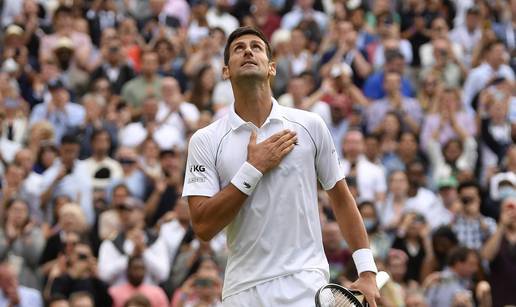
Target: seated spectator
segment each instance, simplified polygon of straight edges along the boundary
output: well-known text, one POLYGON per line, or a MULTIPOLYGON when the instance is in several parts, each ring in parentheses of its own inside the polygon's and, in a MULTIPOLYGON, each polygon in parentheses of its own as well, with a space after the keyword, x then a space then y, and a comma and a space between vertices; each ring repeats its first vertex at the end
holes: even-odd
POLYGON ((495 41, 486 45, 484 51, 483 63, 479 66, 471 70, 463 85, 463 102, 465 107, 468 108, 475 107, 474 101, 476 97, 485 86, 489 84, 489 82, 495 78, 500 77, 513 81, 515 80, 515 75, 513 70, 505 62, 506 47, 504 45, 501 41, 495 41))
POLYGON ((143 257, 147 270, 145 276, 144 282, 149 284, 156 285, 164 281, 168 277, 170 266, 167 255, 167 248, 162 238, 145 229, 144 214, 142 208, 134 201, 127 201, 122 204, 117 204, 115 209, 120 212, 122 227, 121 232, 113 239, 103 241, 100 246, 98 262, 99 270, 99 277, 111 286, 125 283, 127 279, 127 269, 128 259, 132 256, 139 256, 143 257))
POLYGON ((222 304, 220 300, 222 281, 216 272, 201 269, 189 277, 178 292, 180 296, 175 306, 180 307, 192 307, 206 305, 216 307, 222 307, 222 304))
POLYGON ((373 101, 367 112, 367 130, 370 132, 374 132, 382 122, 387 112, 391 110, 398 113, 403 124, 403 128, 418 133, 423 117, 422 111, 418 101, 412 98, 404 96, 401 89, 401 77, 398 73, 392 72, 387 72, 384 76, 384 81, 383 86, 385 93, 385 98, 373 101))
POLYGON ((239 21, 231 14, 227 11, 231 9, 230 2, 223 0, 216 0, 213 5, 208 11, 206 15, 206 19, 208 24, 211 28, 219 27, 223 29, 227 37, 239 26, 239 21))
POLYGON ((86 113, 83 106, 71 102, 69 93, 61 80, 57 79, 49 81, 48 86, 51 96, 50 100, 35 106, 31 114, 30 123, 32 125, 40 121, 45 120, 49 121, 53 126, 55 133, 55 138, 53 141, 57 143, 60 142, 62 137, 69 131, 78 128, 84 121, 86 113))
POLYGON ((0 259, 7 258, 9 262, 15 266, 19 283, 24 286, 37 289, 43 289, 38 272, 38 261, 44 247, 45 239, 39 226, 34 224, 31 218, 28 204, 24 201, 20 199, 10 199, 6 205, 3 226, 0 230, 0 259))
POLYGON ((200 112, 194 104, 185 101, 178 83, 177 80, 172 77, 164 77, 162 81, 162 86, 161 90, 163 99, 159 103, 156 118, 158 125, 169 125, 179 130, 183 143, 189 135, 197 128, 197 123, 200 116, 200 112))
POLYGON ((420 85, 421 87, 418 92, 417 99, 420 103, 421 108, 425 114, 430 113, 436 113, 439 103, 440 95, 444 85, 437 72, 429 71, 420 75, 420 85))
POLYGON ((463 59, 463 51, 461 45, 457 42, 449 40, 449 27, 447 22, 444 17, 438 17, 433 19, 431 23, 431 41, 421 46, 419 50, 422 68, 426 68, 432 66, 435 62, 434 49, 437 49, 436 42, 440 40, 444 40, 448 43, 446 48, 448 56, 458 59, 463 59))
POLYGON ((334 281, 338 279, 337 278, 344 270, 348 261, 350 261, 351 257, 349 250, 341 245, 342 239, 342 235, 338 226, 337 222, 332 221, 328 221, 323 225, 322 230, 322 237, 325 254, 328 260, 330 268, 330 281, 334 281))
POLYGON ((453 304, 456 295, 458 295, 462 292, 472 290, 472 277, 477 272, 480 260, 478 254, 473 250, 463 247, 458 247, 450 252, 447 269, 435 273, 435 282, 430 284, 427 290, 426 297, 430 307, 436 307, 457 306, 453 304))
POLYGON ((385 62, 384 69, 370 75, 366 80, 363 87, 364 95, 370 99, 375 100, 384 98, 386 94, 383 86, 386 73, 398 73, 401 79, 401 93, 407 97, 414 97, 415 95, 414 90, 408 78, 403 75, 404 69, 404 58, 398 49, 385 51, 385 62))
POLYGON ((463 56, 462 61, 467 68, 471 67, 472 61, 472 57, 474 48, 479 42, 482 36, 480 24, 481 20, 480 16, 479 8, 475 6, 469 7, 466 12, 465 23, 455 28, 449 33, 450 40, 459 44, 462 48, 463 52, 463 56))
POLYGON ((387 231, 394 232, 400 224, 403 212, 406 210, 406 202, 408 197, 409 185, 408 179, 406 173, 403 171, 393 171, 388 178, 388 189, 386 198, 384 203, 379 203, 377 206, 380 218, 381 227, 387 231))
POLYGON ((421 280, 423 280, 433 272, 438 271, 444 270, 447 264, 448 256, 451 250, 459 246, 457 238, 451 227, 447 226, 441 226, 432 232, 431 240, 432 244, 431 252, 426 254, 421 272, 421 280))
POLYGON ((304 1, 298 0, 294 6, 291 11, 284 15, 281 22, 281 28, 291 30, 300 25, 304 21, 308 19, 314 20, 317 24, 321 32, 324 32, 328 26, 328 16, 322 12, 318 11, 313 8, 314 4, 313 0, 304 1))
POLYGON ((59 39, 65 37, 70 39, 72 43, 72 48, 79 50, 74 56, 74 58, 80 66, 86 67, 91 55, 92 49, 92 45, 90 37, 86 34, 75 31, 72 25, 73 21, 73 13, 71 7, 60 5, 55 11, 53 15, 53 25, 54 33, 42 37, 40 46, 39 57, 44 57, 49 55, 54 48, 58 45, 59 39))
POLYGON ((427 224, 423 215, 408 211, 404 213, 397 231, 396 236, 392 244, 392 248, 403 251, 408 257, 406 274, 403 277, 403 281, 406 283, 410 281, 420 282, 420 278, 422 265, 431 245, 429 234, 429 225, 427 224))
POLYGON ((128 103, 131 108, 131 114, 135 117, 139 116, 143 110, 143 103, 146 97, 151 96, 157 97, 159 99, 161 96, 161 77, 157 74, 158 66, 158 57, 156 53, 152 51, 148 51, 141 54, 142 64, 141 73, 140 75, 125 83, 122 89, 121 95, 124 101, 128 103))
POLYGON ((83 161, 78 160, 80 147, 78 138, 74 135, 68 134, 61 138, 61 145, 59 149, 59 158, 51 167, 47 169, 43 175, 43 192, 41 196, 41 203, 44 208, 49 208, 51 201, 59 195, 65 195, 69 196, 72 202, 78 203, 86 216, 89 225, 93 225, 96 217, 92 202, 92 186, 90 172, 83 161))
POLYGON ((38 290, 19 285, 17 275, 13 266, 7 262, 5 258, 0 261, 0 306, 38 307, 44 307, 41 294, 38 290))
POLYGON ((503 306, 513 304, 516 300, 516 285, 512 282, 508 282, 516 271, 516 265, 511 255, 516 243, 516 197, 509 197, 502 202, 501 210, 498 225, 496 231, 493 235, 485 244, 482 249, 482 258, 488 261, 491 272, 490 282, 492 291, 493 306, 503 306))
POLYGON ((184 139, 176 127, 157 122, 158 104, 157 97, 149 96, 142 101, 141 118, 137 121, 129 124, 120 130, 119 135, 120 145, 135 148, 141 145, 146 138, 151 138, 158 144, 161 149, 185 148, 184 139))
POLYGON ((380 227, 380 223, 378 213, 376 207, 373 202, 367 201, 362 201, 358 206, 359 211, 363 219, 366 230, 367 231, 371 249, 375 258, 381 260, 385 260, 391 245, 392 241, 391 237, 380 227))
POLYGON ((87 298, 93 299, 95 306, 111 306, 112 300, 108 292, 108 286, 98 278, 97 265, 97 260, 92 254, 90 246, 85 242, 78 242, 72 249, 71 253, 65 256, 65 261, 68 265, 60 269, 59 272, 52 272, 57 276, 50 276, 47 286, 50 290, 50 296, 60 295, 69 298, 71 307, 75 306, 74 301, 79 299, 76 294, 86 294, 87 298), (75 293, 75 299, 73 296, 75 293))
POLYGON ((359 195, 360 200, 370 200, 376 202, 381 202, 385 199, 385 195, 387 188, 385 180, 385 176, 382 169, 367 160, 364 155, 364 141, 363 134, 357 130, 350 130, 344 136, 341 149, 343 154, 343 159, 341 163, 346 177, 352 177, 356 178, 359 195))
POLYGON ((120 184, 124 184, 128 189, 130 196, 134 197, 140 200, 144 199, 148 192, 148 184, 144 172, 138 168, 138 162, 139 158, 137 152, 133 148, 125 147, 119 147, 116 155, 116 159, 120 164, 122 168, 123 174, 122 178, 111 181, 106 190, 108 195, 112 195, 114 191, 114 188, 120 184))
POLYGON ((113 299, 113 307, 123 307, 124 305, 134 294, 139 293, 147 297, 151 303, 151 307, 165 307, 169 306, 167 297, 166 296, 162 289, 156 286, 143 283, 146 274, 145 270, 146 270, 144 261, 141 256, 135 256, 128 259, 127 270, 127 279, 128 283, 110 287, 109 292, 113 299))
POLYGON ((441 38, 435 39, 432 43, 434 49, 432 50, 434 61, 420 73, 424 74, 433 73, 448 86, 458 87, 467 74, 467 70, 461 59, 456 56, 452 49, 452 43, 446 39, 441 38))
POLYGON ((57 224, 57 231, 48 237, 39 262, 43 274, 46 278, 51 271, 62 259, 73 251, 73 246, 78 243, 80 239, 85 233, 87 226, 84 214, 79 206, 73 203, 68 203, 56 209, 58 213, 57 224))
POLYGON ((463 208, 462 212, 457 214, 452 224, 452 228, 457 235, 460 244, 467 247, 478 251, 483 245, 494 233, 496 229, 496 223, 494 219, 484 216, 480 213, 481 203, 481 195, 480 186, 475 182, 464 182, 459 185, 458 190, 459 195, 463 208))

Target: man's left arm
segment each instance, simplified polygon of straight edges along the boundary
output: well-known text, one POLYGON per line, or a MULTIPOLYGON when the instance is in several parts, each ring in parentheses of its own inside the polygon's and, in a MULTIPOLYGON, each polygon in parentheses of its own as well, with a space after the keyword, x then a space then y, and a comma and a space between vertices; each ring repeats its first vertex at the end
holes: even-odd
POLYGON ((372 253, 370 249, 366 230, 361 216, 359 212, 354 199, 344 179, 337 182, 333 188, 327 191, 330 197, 331 203, 338 223, 344 238, 353 252, 353 258, 360 278, 351 285, 351 288, 356 289, 363 293, 370 306, 375 307, 376 303, 375 300, 379 298, 379 291, 376 285, 376 274, 377 270, 372 253))
POLYGON ((360 278, 351 287, 362 292, 371 306, 376 307, 375 299, 379 297, 379 292, 376 286, 376 266, 369 245, 366 230, 353 197, 345 181, 343 172, 330 132, 320 117, 316 117, 312 127, 313 139, 316 146, 315 163, 318 179, 324 189, 328 191, 337 221, 345 239, 350 247, 353 251, 353 258, 360 278))

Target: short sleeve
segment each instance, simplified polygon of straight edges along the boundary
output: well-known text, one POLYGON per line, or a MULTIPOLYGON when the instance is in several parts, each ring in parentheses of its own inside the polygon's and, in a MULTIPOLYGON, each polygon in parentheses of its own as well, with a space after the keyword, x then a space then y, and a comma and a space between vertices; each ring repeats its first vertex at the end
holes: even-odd
POLYGON ((319 116, 313 116, 317 119, 314 122, 314 135, 317 152, 316 153, 315 162, 318 179, 324 189, 327 190, 331 189, 340 180, 344 178, 344 172, 330 133, 327 127, 319 116))
POLYGON ((215 168, 214 159, 214 152, 212 149, 210 138, 206 134, 202 134, 203 130, 200 130, 191 137, 188 149, 188 154, 183 192, 183 196, 206 196, 210 197, 216 194, 220 189, 220 185, 218 175, 215 168))

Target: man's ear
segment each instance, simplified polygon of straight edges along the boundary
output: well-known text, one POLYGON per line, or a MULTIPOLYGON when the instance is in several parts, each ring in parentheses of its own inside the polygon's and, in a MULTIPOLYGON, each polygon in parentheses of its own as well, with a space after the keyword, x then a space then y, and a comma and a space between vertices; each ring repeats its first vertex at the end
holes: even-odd
POLYGON ((276 74, 276 63, 272 61, 270 62, 269 63, 269 75, 271 76, 275 76, 276 74))
POLYGON ((222 76, 223 80, 228 80, 230 78, 229 69, 227 65, 225 65, 224 67, 223 65, 222 72, 222 76))

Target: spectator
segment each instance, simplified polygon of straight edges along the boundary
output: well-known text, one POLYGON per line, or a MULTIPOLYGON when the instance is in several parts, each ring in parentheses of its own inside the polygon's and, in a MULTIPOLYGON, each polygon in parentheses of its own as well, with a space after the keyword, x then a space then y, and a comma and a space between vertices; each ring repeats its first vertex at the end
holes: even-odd
POLYGON ((199 111, 213 111, 213 103, 212 98, 215 85, 215 74, 213 69, 210 65, 206 65, 199 68, 196 73, 192 81, 192 86, 190 90, 185 94, 186 100, 196 106, 199 111))
POLYGON ((170 267, 167 256, 167 251, 166 246, 163 240, 144 228, 144 218, 143 211, 135 201, 130 200, 122 204, 117 204, 115 209, 119 211, 122 228, 121 232, 114 238, 110 240, 106 240, 101 243, 99 253, 99 277, 111 286, 123 284, 127 279, 127 271, 128 259, 132 256, 141 256, 144 260, 145 265, 147 269, 145 276, 144 282, 149 284, 156 285, 165 280, 168 276, 170 267))
POLYGON ((71 307, 76 306, 77 302, 80 298, 78 295, 85 296, 94 301, 94 306, 111 306, 112 300, 108 292, 108 286, 98 278, 97 265, 97 261, 92 254, 90 246, 84 242, 78 242, 72 249, 71 253, 67 255, 65 260, 68 265, 64 268, 62 268, 60 274, 55 277, 51 276, 49 282, 50 296, 60 295, 69 298, 71 307))
POLYGON ((135 117, 139 116, 143 110, 143 103, 146 97, 151 96, 161 98, 161 77, 157 74, 158 66, 158 57, 156 53, 152 51, 146 51, 141 56, 142 62, 141 75, 125 83, 122 89, 121 94, 123 98, 131 107, 131 114, 135 117))
POLYGON ((514 81, 515 77, 514 73, 510 67, 506 63, 506 49, 504 45, 501 41, 495 41, 486 45, 484 50, 484 62, 479 66, 471 70, 463 86, 463 103, 466 108, 475 107, 474 102, 475 98, 486 85, 490 83, 494 78, 501 77, 514 81))
POLYGON ((92 49, 91 39, 88 35, 75 31, 72 25, 73 21, 72 8, 65 6, 60 6, 54 11, 53 18, 53 25, 54 33, 50 35, 46 35, 41 38, 41 42, 39 56, 41 58, 49 56, 58 44, 59 40, 63 38, 70 38, 72 45, 70 46, 77 50, 77 53, 73 55, 79 66, 86 67, 91 55, 92 49))
POLYGON ((39 258, 43 250, 45 242, 41 229, 31 221, 30 213, 28 204, 20 199, 12 199, 7 202, 5 210, 5 218, 3 222, 3 226, 0 230, 0 259, 7 258, 10 263, 14 265, 17 273, 17 278, 20 284, 27 287, 37 289, 42 289, 40 278, 38 271, 38 264, 39 258))
POLYGON ((318 27, 321 32, 323 32, 327 29, 328 25, 328 17, 323 12, 317 11, 313 8, 314 4, 314 0, 297 0, 295 6, 288 13, 283 16, 281 23, 281 27, 285 29, 291 30, 299 25, 304 21, 308 20, 312 20, 316 22, 318 27))
POLYGON ((123 171, 119 162, 109 157, 109 153, 112 146, 111 136, 107 129, 100 129, 92 131, 90 141, 92 149, 92 155, 84 161, 84 163, 90 172, 90 176, 92 183, 92 187, 94 191, 99 191, 104 192, 111 180, 118 180, 122 178, 123 171))
POLYGON ((508 281, 516 270, 515 264, 511 257, 510 250, 514 247, 516 240, 516 197, 509 197, 503 201, 501 209, 500 217, 496 231, 491 238, 487 241, 482 250, 482 258, 488 261, 491 272, 491 276, 490 281, 492 290, 493 306, 504 306, 508 304, 512 304, 516 299, 516 289, 514 283, 508 281))
POLYGON ((343 246, 341 243, 343 239, 339 228, 337 222, 331 221, 333 222, 327 222, 323 225, 322 232, 322 237, 324 248, 325 254, 328 260, 330 267, 330 281, 337 280, 337 278, 343 271, 351 257, 349 250, 343 246))
POLYGON ((102 64, 92 73, 90 81, 94 82, 100 78, 105 78, 108 80, 113 92, 116 94, 120 94, 122 90, 123 85, 135 77, 134 71, 124 59, 124 56, 122 47, 122 43, 119 38, 116 36, 108 40, 104 41, 101 47, 101 51, 103 59, 102 64))
POLYGON ((436 278, 435 283, 430 285, 427 291, 426 297, 430 307, 439 306, 457 306, 453 304, 455 297, 464 291, 468 291, 472 286, 472 278, 479 266, 479 258, 476 252, 470 249, 463 247, 458 247, 450 252, 448 263, 449 267, 441 272, 436 273, 435 278, 436 278))
POLYGON ((431 244, 429 234, 429 227, 423 215, 412 212, 405 212, 402 217, 394 240, 392 244, 392 248, 403 251, 408 256, 407 269, 403 278, 403 282, 414 281, 418 282, 420 281, 422 265, 427 253, 430 252, 431 244))
POLYGON ((239 21, 227 11, 231 9, 231 2, 226 0, 216 0, 211 8, 207 11, 206 17, 208 24, 211 28, 218 27, 222 28, 228 37, 239 25, 239 21))
POLYGON ((78 138, 73 135, 69 134, 63 136, 61 140, 61 146, 59 150, 59 158, 52 166, 47 169, 43 175, 43 193, 41 197, 41 201, 43 208, 51 208, 50 203, 59 195, 66 195, 70 197, 71 201, 79 203, 86 217, 89 226, 93 224, 95 220, 95 214, 92 202, 92 184, 90 178, 89 172, 86 165, 83 161, 79 161, 78 158, 80 147, 78 138))
POLYGON ((161 288, 143 282, 146 274, 145 269, 145 262, 141 256, 136 256, 128 258, 127 273, 127 277, 128 283, 117 286, 114 286, 109 289, 109 293, 113 298, 113 307, 123 307, 124 305, 134 294, 139 293, 145 296, 151 302, 151 306, 156 307, 165 307, 169 306, 167 298, 161 288))
POLYGON ((438 17, 433 19, 431 23, 431 41, 421 46, 420 51, 419 49, 420 54, 421 64, 423 68, 430 67, 435 61, 434 53, 434 49, 437 49, 436 42, 444 39, 446 44, 447 56, 459 59, 463 59, 463 51, 460 44, 454 41, 450 41, 449 36, 449 27, 447 22, 444 17, 438 17))
POLYGON ((0 263, 0 305, 3 306, 35 307, 43 307, 43 301, 40 293, 38 290, 19 285, 17 275, 13 266, 4 259, 0 263))
POLYGON ((398 49, 385 51, 385 62, 384 69, 370 75, 366 80, 363 87, 364 96, 374 100, 384 98, 386 94, 383 85, 384 85, 385 74, 393 72, 398 73, 401 79, 401 92, 403 96, 414 97, 415 95, 413 88, 408 78, 403 75, 404 69, 404 58, 398 49))
POLYGON ((39 262, 42 272, 45 277, 48 276, 52 269, 61 263, 64 258, 73 252, 73 246, 79 242, 80 238, 85 232, 86 228, 86 224, 84 216, 78 204, 68 203, 58 208, 57 231, 48 237, 39 262))
POLYGON ((66 132, 75 129, 83 123, 86 114, 83 106, 71 102, 69 93, 61 80, 57 79, 49 81, 48 86, 51 96, 50 100, 36 106, 31 113, 30 122, 31 125, 43 120, 48 120, 53 126, 55 133, 55 142, 59 142, 66 132))
POLYGON ((367 128, 369 132, 375 132, 384 118, 386 113, 390 110, 398 112, 403 124, 403 128, 418 133, 422 120, 422 111, 418 101, 412 98, 404 96, 402 90, 402 81, 400 73, 389 72, 384 75, 384 80, 383 87, 386 94, 385 98, 373 101, 367 112, 367 128))
POLYGON ((162 86, 161 90, 163 99, 159 103, 156 119, 159 125, 169 125, 176 128, 179 131, 183 141, 187 139, 191 132, 197 128, 197 123, 199 119, 200 115, 199 109, 194 104, 185 101, 178 83, 177 80, 172 77, 165 77, 162 81, 162 86))
POLYGON ((481 38, 480 18, 479 13, 480 13, 478 7, 473 6, 467 9, 466 14, 465 23, 455 28, 450 32, 449 37, 451 41, 456 42, 460 44, 464 53, 464 58, 463 56, 462 61, 466 67, 471 67, 472 56, 475 45, 478 44, 481 38))
POLYGON ((368 201, 364 201, 359 204, 359 211, 363 219, 369 239, 371 248, 375 259, 386 260, 392 241, 391 237, 386 233, 380 225, 379 216, 376 207, 373 202, 368 201))
POLYGON ((343 159, 342 164, 346 177, 352 177, 356 178, 359 195, 359 198, 363 200, 370 200, 376 202, 381 202, 385 199, 385 195, 387 188, 385 180, 385 176, 382 169, 370 162, 363 156, 364 150, 364 142, 363 135, 360 131, 354 130, 350 130, 344 136, 341 149, 343 154, 343 159))

